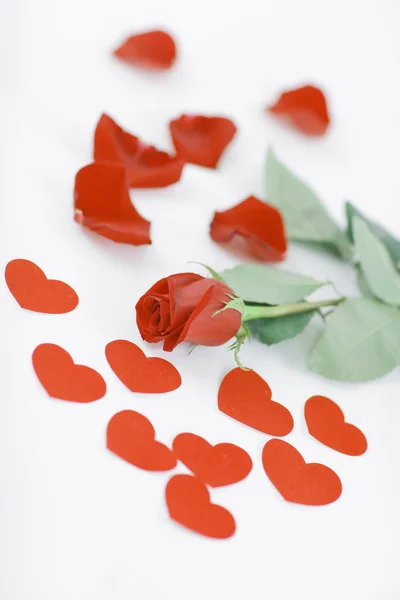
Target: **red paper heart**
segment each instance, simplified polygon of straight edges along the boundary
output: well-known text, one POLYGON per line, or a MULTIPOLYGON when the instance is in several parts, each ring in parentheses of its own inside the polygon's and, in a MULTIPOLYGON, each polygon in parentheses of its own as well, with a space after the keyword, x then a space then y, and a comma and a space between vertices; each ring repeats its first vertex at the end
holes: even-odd
POLYGON ((177 153, 181 158, 187 162, 210 168, 216 168, 220 158, 223 152, 234 136, 236 132, 236 127, 232 121, 227 118, 183 115, 181 117, 170 122, 170 130, 173 142, 177 153))
POLYGON ((173 444, 173 450, 178 459, 205 483, 213 487, 217 487, 232 484, 242 480, 249 474, 252 468, 252 461, 249 455, 241 448, 233 444, 227 443, 221 443, 213 446, 201 437, 190 433, 182 433, 175 437, 173 444))
POLYGON ((103 114, 96 127, 94 139, 94 161, 108 161, 120 163, 125 165, 130 188, 156 188, 168 186, 180 180, 184 163, 181 159, 158 150, 154 146, 146 145, 136 137, 125 131, 120 127, 107 115, 103 114))
POLYGON ((75 309, 79 301, 77 294, 69 285, 61 281, 57 280, 48 279, 42 270, 34 263, 28 260, 22 259, 14 259, 7 264, 5 271, 5 278, 8 288, 15 299, 22 308, 33 311, 50 314, 60 314, 67 313, 75 309))
POLYGON ((118 58, 132 65, 149 69, 169 69, 174 63, 176 59, 176 46, 172 37, 166 31, 150 31, 130 36, 118 49, 114 50, 114 55, 118 58))
POLYGON ((92 402, 101 398, 106 394, 106 383, 99 373, 93 369, 86 366, 75 364, 69 353, 61 347, 54 344, 46 343, 37 346, 32 355, 33 366, 37 376, 49 395, 54 398, 81 403, 85 403, 92 402))
POLYGON ((137 412, 130 410, 124 410, 114 415, 108 423, 107 432, 107 448, 122 459, 139 468, 150 471, 166 471, 176 467, 176 459, 172 451, 162 443, 155 440, 155 431, 150 421, 144 416, 137 412))
POLYGON ((198 479, 189 475, 176 475, 171 478, 166 487, 166 501, 170 516, 174 520, 185 527, 202 535, 213 538, 223 539, 231 537, 234 533, 236 528, 235 520, 229 511, 222 507, 211 503, 209 493, 205 485, 198 479))
POLYGON ((233 207, 225 211, 215 213, 210 229, 210 237, 217 242, 229 242, 236 236, 243 238, 246 242, 250 254, 265 261, 280 261, 284 259, 287 247, 283 221, 281 214, 276 208, 254 197, 250 197, 233 207))
POLYGON ((304 408, 304 413, 309 433, 316 439, 325 445, 344 454, 352 456, 359 456, 365 453, 367 449, 367 441, 362 431, 355 426, 345 422, 345 418, 343 412, 337 404, 328 398, 323 396, 313 396, 308 399, 304 408))
POLYGON ((138 346, 126 340, 116 340, 107 344, 105 351, 107 360, 111 368, 117 376, 128 389, 133 392, 144 393, 163 393, 172 391, 181 386, 181 378, 179 373, 175 367, 165 359, 154 357, 148 358, 138 346))
POLYGON ((321 90, 314 86, 307 85, 303 87, 282 93, 280 97, 276 103, 268 108, 269 111, 285 119, 297 129, 303 133, 316 136, 325 134, 330 122, 325 96, 321 90))
POLYGON ((220 411, 242 423, 267 434, 277 436, 285 436, 292 430, 294 425, 292 416, 288 409, 282 405, 271 400, 272 394, 270 387, 255 371, 246 371, 236 367, 224 377, 219 390, 218 399, 218 406, 220 411))
POLYGON ((126 178, 126 172, 124 166, 109 162, 95 162, 84 167, 76 174, 74 195, 75 209, 75 221, 102 236, 117 242, 135 245, 152 244, 149 233, 150 222, 140 216, 132 204, 130 198, 126 178))
POLYGON ((342 490, 341 480, 334 471, 324 465, 317 463, 306 463, 300 453, 290 444, 282 440, 274 439, 265 444, 262 455, 263 466, 267 476, 283 497, 288 501, 301 504, 318 506, 332 503, 340 497, 342 490))

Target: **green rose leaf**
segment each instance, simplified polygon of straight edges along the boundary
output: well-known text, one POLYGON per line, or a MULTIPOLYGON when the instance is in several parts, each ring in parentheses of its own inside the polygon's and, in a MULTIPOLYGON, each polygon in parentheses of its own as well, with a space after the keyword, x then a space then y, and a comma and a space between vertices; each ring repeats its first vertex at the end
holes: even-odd
POLYGON ((359 266, 356 267, 357 271, 357 278, 358 286, 362 295, 366 297, 372 298, 376 298, 376 297, 373 293, 368 284, 364 274, 359 266))
POLYGON ((268 345, 276 344, 288 339, 293 338, 302 332, 311 320, 316 311, 315 309, 307 312, 294 314, 270 319, 255 319, 247 322, 247 325, 252 335, 262 343, 268 345))
POLYGON ((352 221, 353 217, 358 217, 365 221, 369 226, 374 234, 378 237, 385 246, 396 266, 400 263, 400 242, 385 229, 381 226, 366 218, 362 214, 356 207, 347 201, 345 206, 348 223, 348 231, 347 229, 348 236, 352 242, 354 242, 354 238, 352 221))
POLYGON ((352 259, 352 248, 346 236, 332 219, 315 193, 310 187, 297 177, 284 165, 278 160, 274 152, 270 149, 268 153, 266 170, 267 186, 267 201, 277 207, 283 213, 287 234, 290 240, 311 243, 348 260, 352 259))
POLYGON ((362 218, 354 216, 352 220, 352 225, 356 251, 358 255, 363 273, 367 283, 372 292, 376 297, 389 304, 400 306, 400 276, 395 267, 390 255, 385 246, 380 240, 372 231, 370 227, 362 218))
POLYGON ((349 382, 364 382, 378 378, 390 372, 400 363, 400 310, 368 298, 354 298, 343 301, 329 318, 325 331, 314 346, 309 357, 308 364, 310 370, 330 379, 349 382))
POLYGON ((275 305, 295 303, 302 300, 324 285, 328 282, 319 282, 311 278, 287 272, 271 267, 253 264, 243 264, 222 272, 221 275, 225 281, 235 292, 239 296, 248 302, 253 302, 261 304, 268 304, 275 305))

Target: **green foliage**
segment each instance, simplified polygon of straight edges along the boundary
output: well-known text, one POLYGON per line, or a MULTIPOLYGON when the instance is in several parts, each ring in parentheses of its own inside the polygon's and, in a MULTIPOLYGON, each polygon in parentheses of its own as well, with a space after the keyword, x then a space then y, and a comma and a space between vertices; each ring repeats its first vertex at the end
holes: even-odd
POLYGON ((302 332, 311 320, 316 311, 315 309, 307 312, 293 314, 271 319, 256 319, 252 320, 247 323, 249 329, 252 335, 264 344, 269 345, 276 344, 288 339, 293 338, 302 332))
POLYGON ((277 207, 283 213, 287 234, 290 240, 294 241, 311 243, 340 256, 347 260, 352 260, 352 249, 347 237, 331 217, 313 190, 304 182, 296 176, 284 165, 279 161, 274 152, 270 149, 268 153, 266 171, 266 197, 267 201, 277 207))
POLYGON ((325 331, 314 346, 309 357, 308 364, 310 370, 330 379, 351 382, 361 382, 375 379, 384 375, 394 369, 400 362, 400 310, 369 298, 353 298, 342 302, 329 318, 325 331))
POLYGON ((222 272, 221 275, 226 282, 235 292, 239 296, 248 302, 275 305, 295 303, 305 298, 318 289, 327 283, 319 282, 309 277, 291 273, 267 266, 252 264, 243 264, 222 272))
POLYGON ((353 233, 356 251, 360 262, 361 269, 369 288, 375 296, 388 304, 400 306, 400 276, 396 269, 389 253, 385 246, 373 232, 369 225, 359 217, 355 216, 352 220, 353 233))

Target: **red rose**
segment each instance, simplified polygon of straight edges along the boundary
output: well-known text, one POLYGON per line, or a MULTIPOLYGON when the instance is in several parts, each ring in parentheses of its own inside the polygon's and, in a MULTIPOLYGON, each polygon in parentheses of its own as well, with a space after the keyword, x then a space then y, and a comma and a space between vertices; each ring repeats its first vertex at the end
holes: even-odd
POLYGON ((220 309, 235 295, 232 289, 218 280, 208 279, 193 273, 181 273, 172 275, 157 282, 140 298, 136 305, 137 323, 141 335, 144 340, 151 343, 164 341, 164 350, 171 351, 180 343, 184 341, 195 345, 216 346, 223 344, 236 335, 241 326, 242 315, 237 309, 229 308, 218 314, 213 316, 220 309))

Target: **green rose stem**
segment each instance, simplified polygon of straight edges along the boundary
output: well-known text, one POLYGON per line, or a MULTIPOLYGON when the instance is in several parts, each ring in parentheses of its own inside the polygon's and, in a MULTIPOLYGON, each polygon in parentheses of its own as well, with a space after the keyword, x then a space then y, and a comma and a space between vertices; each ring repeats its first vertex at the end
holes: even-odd
POLYGON ((342 296, 341 298, 312 302, 301 302, 293 304, 280 305, 276 306, 251 306, 245 305, 245 310, 243 316, 243 322, 261 318, 273 318, 310 311, 318 308, 336 306, 346 299, 342 296))

